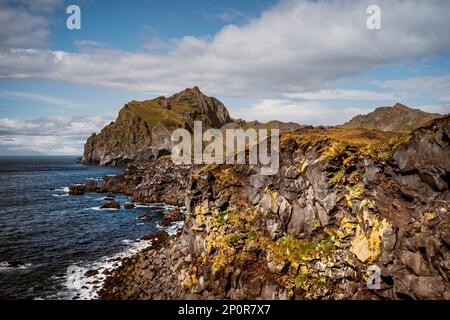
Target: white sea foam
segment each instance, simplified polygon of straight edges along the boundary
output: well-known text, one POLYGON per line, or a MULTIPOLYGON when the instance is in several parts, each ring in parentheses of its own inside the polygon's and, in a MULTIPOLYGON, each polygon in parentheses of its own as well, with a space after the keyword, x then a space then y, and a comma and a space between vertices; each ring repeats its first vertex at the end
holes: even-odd
POLYGON ((97 207, 91 207, 83 209, 84 211, 88 210, 97 211, 117 211, 120 209, 112 208, 102 208, 99 206, 95 206, 97 207))
POLYGON ((64 194, 52 194, 53 197, 64 197, 69 195, 66 193, 64 194))
POLYGON ((75 299, 86 300, 97 299, 98 297, 97 291, 102 287, 107 276, 105 273, 110 272, 120 266, 122 258, 129 257, 146 248, 151 244, 151 241, 146 241, 142 240, 138 241, 126 240, 122 240, 123 243, 129 244, 126 249, 112 256, 106 257, 92 263, 86 264, 73 264, 68 267, 66 273, 61 280, 64 282, 64 289, 56 295, 49 297, 45 297, 48 299, 75 299), (94 269, 97 273, 89 277, 85 276, 86 272, 94 269))
POLYGON ((29 263, 20 264, 16 266, 12 266, 11 263, 7 262, 0 262, 0 272, 8 272, 20 270, 25 270, 33 266, 31 265, 33 264, 29 263))
POLYGON ((179 230, 183 227, 184 223, 184 221, 175 221, 177 222, 172 222, 171 226, 167 227, 163 227, 158 224, 157 223, 157 228, 165 231, 168 235, 172 236, 177 234, 178 230, 179 230))
MULTIPOLYGON (((121 265, 121 258, 129 257, 151 245, 151 241, 143 240, 134 240, 125 239, 121 242, 127 246, 126 249, 112 256, 102 258, 92 263, 86 264, 80 263, 69 266, 65 275, 60 279, 64 285, 64 289, 58 294, 45 298, 48 299, 72 299, 89 300, 98 298, 98 292, 102 287, 107 276, 105 273, 109 273, 121 265), (85 273, 94 269, 97 273, 88 278, 85 273)), ((157 224, 157 228, 165 231, 170 235, 175 235, 184 225, 183 221, 172 222, 171 227, 162 227, 157 224)), ((152 204, 150 205, 139 205, 143 207, 163 207, 168 210, 176 207, 159 204, 152 204)), ((100 211, 107 210, 117 210, 115 209, 102 209, 99 207, 91 207, 83 210, 96 210, 100 211)), ((181 212, 185 212, 185 208, 181 208, 181 212)), ((138 223, 139 225, 144 223, 138 223)))

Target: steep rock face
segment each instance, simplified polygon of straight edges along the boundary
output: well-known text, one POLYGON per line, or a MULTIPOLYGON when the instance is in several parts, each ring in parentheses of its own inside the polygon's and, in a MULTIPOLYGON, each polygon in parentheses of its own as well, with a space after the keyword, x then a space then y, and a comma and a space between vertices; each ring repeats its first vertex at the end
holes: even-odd
MULTIPOLYGON (((402 146, 395 152, 394 157, 400 171, 403 176, 410 176, 418 173, 421 180, 436 191, 442 191, 447 189, 450 182, 449 170, 450 166, 450 128, 447 120, 448 116, 439 121, 434 121, 413 132, 411 142, 402 146)), ((417 184, 409 187, 418 187, 417 184)))
MULTIPOLYGON (((274 176, 262 176, 258 166, 238 165, 212 165, 193 168, 181 168, 182 186, 172 179, 165 193, 174 188, 178 204, 183 197, 189 212, 181 235, 164 250, 151 250, 136 256, 136 261, 117 271, 110 277, 110 283, 121 283, 121 288, 105 286, 103 298, 124 298, 157 299, 161 298, 302 299, 449 299, 450 241, 450 204, 448 178, 448 137, 450 117, 443 117, 408 135, 358 129, 308 128, 283 134, 280 140, 280 171, 274 176)), ((159 192, 152 185, 153 180, 162 185, 164 180, 152 179, 153 172, 138 171, 130 168, 123 185, 136 186, 132 189, 148 197, 159 192)))
POLYGON ((151 138, 148 133, 148 129, 144 121, 141 120, 126 104, 119 114, 117 120, 108 125, 98 134, 92 134, 85 143, 82 162, 89 162, 98 163, 101 165, 116 165, 120 161, 130 160, 134 158, 135 154, 148 148, 151 144, 151 138))
POLYGON ((232 121, 225 106, 217 99, 205 96, 196 86, 185 90, 170 97, 159 97, 153 100, 141 101, 131 101, 122 108, 115 122, 110 123, 98 134, 91 135, 86 142, 81 162, 88 163, 98 163, 102 165, 116 165, 134 160, 148 160, 169 153, 173 145, 170 136, 173 129, 180 128, 193 129, 194 120, 201 120, 204 128, 219 128, 232 121))
POLYGON ((407 132, 417 128, 423 123, 427 121, 442 116, 438 114, 425 112, 418 109, 413 109, 397 102, 393 107, 382 107, 378 108, 366 115, 358 115, 342 126, 346 128, 359 128, 374 129, 384 131, 407 132))

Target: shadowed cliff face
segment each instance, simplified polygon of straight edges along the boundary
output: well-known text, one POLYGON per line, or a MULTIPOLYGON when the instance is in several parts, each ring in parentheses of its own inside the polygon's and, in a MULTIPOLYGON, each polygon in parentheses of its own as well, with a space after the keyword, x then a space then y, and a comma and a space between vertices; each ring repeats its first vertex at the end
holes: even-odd
POLYGON ((418 109, 413 109, 399 103, 398 103, 392 107, 382 107, 378 108, 366 115, 358 115, 342 126, 346 128, 359 128, 374 129, 383 131, 404 132, 409 132, 421 126, 425 122, 440 117, 440 114, 430 113, 425 112, 418 109))
POLYGON ((148 128, 144 121, 138 116, 126 105, 119 113, 117 120, 108 125, 98 134, 93 133, 86 142, 84 147, 83 162, 87 162, 98 163, 102 165, 116 164, 120 161, 132 160, 138 152, 142 152, 151 146, 151 136, 149 133, 148 128))
POLYGON ((206 96, 196 87, 178 93, 171 97, 159 97, 153 100, 141 101, 131 101, 122 108, 116 120, 104 128, 100 133, 92 135, 86 142, 83 155, 82 162, 89 163, 98 163, 102 165, 116 165, 134 160, 151 159, 170 152, 172 145, 170 134, 174 128, 185 128, 192 131, 194 120, 202 121, 204 128, 219 128, 232 121, 225 106, 217 99, 206 96))
POLYGON ((189 210, 181 235, 167 242, 165 249, 151 249, 137 254, 109 277, 101 293, 102 298, 128 298, 151 299, 165 298, 296 299, 449 299, 450 221, 449 161, 450 157, 450 116, 432 121, 408 135, 362 129, 324 128, 303 128, 294 132, 283 133, 280 140, 280 171, 274 176, 259 175, 259 166, 237 165, 215 165, 192 167, 176 167, 166 157, 130 166, 123 176, 105 179, 103 190, 128 191, 137 202, 168 198, 173 203, 184 203, 189 210), (377 275, 375 291, 366 284, 373 274, 377 275), (152 178, 170 172, 168 180, 152 178))

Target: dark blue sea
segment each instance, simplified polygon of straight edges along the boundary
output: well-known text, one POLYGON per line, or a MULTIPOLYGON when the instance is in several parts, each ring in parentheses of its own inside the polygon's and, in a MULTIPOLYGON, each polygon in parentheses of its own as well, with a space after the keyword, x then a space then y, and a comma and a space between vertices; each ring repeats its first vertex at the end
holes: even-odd
POLYGON ((90 193, 80 196, 71 196, 67 194, 69 184, 84 183, 90 179, 99 179, 104 176, 120 174, 122 169, 118 168, 76 164, 74 157, 0 157, 0 299, 86 299, 95 298, 97 291, 105 277, 105 271, 117 266, 119 257, 128 256, 149 244, 145 241, 136 241, 141 237, 159 229, 157 223, 169 207, 157 204, 137 207, 133 209, 124 209, 123 204, 131 200, 123 195, 112 194, 122 205, 120 210, 107 210, 98 208, 105 202, 106 194, 90 193), (154 217, 149 221, 139 220, 139 214, 148 213, 154 217), (95 270, 96 275, 88 277, 84 274, 89 270, 95 270))

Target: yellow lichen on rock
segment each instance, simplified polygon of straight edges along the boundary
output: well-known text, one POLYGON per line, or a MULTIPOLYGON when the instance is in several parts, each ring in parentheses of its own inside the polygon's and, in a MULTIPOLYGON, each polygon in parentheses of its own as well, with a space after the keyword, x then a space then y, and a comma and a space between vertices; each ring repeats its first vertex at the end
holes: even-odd
POLYGON ((205 215, 209 213, 210 212, 210 208, 208 206, 204 205, 200 205, 195 207, 195 215, 205 215))
POLYGON ((180 274, 179 279, 182 288, 188 291, 192 292, 197 284, 198 283, 198 279, 196 274, 197 270, 198 269, 194 266, 189 270, 183 269, 180 274))
POLYGON ((381 222, 377 217, 365 210, 362 215, 357 216, 358 223, 355 230, 355 234, 352 240, 350 251, 355 254, 360 261, 364 263, 372 263, 377 259, 380 253, 383 236, 385 230, 391 226, 384 218, 381 222))
POLYGON ((436 213, 432 212, 433 213, 429 213, 424 217, 423 221, 424 219, 424 222, 428 222, 436 219, 437 217, 436 213))
POLYGON ((302 164, 297 170, 297 172, 301 174, 305 172, 307 167, 309 166, 307 165, 309 165, 307 160, 305 160, 302 164))
POLYGON ((355 229, 357 225, 357 222, 353 219, 347 216, 343 218, 342 218, 339 229, 336 232, 336 233, 339 238, 339 239, 343 239, 349 236, 355 229))

